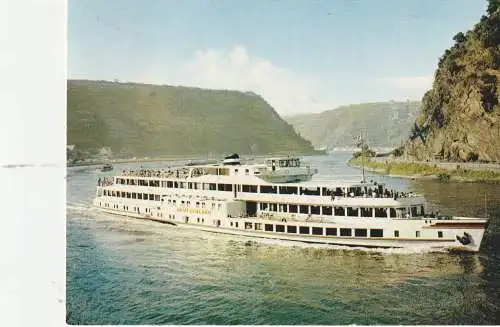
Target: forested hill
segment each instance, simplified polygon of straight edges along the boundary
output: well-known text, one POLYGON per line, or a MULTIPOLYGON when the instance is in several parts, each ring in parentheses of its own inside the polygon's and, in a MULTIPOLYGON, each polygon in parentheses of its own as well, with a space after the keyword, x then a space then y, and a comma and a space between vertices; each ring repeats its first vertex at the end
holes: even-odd
POLYGON ((362 130, 370 146, 387 147, 398 147, 407 137, 411 126, 417 115, 420 103, 416 102, 382 102, 380 103, 367 103, 344 106, 317 114, 310 114, 285 117, 288 122, 292 124, 298 133, 312 143, 317 148, 329 148, 354 145, 353 137, 358 136, 362 130))
POLYGON ((453 161, 500 161, 500 107, 499 103, 500 89, 500 0, 489 0, 487 12, 473 28, 465 33, 460 32, 453 37, 455 44, 447 50, 439 60, 432 89, 425 94, 422 100, 422 108, 410 138, 404 147, 404 152, 421 160, 438 158, 453 161))
POLYGON ((236 91, 210 90, 195 88, 80 80, 69 80, 67 84, 67 144, 74 146, 73 152, 78 151, 90 155, 106 148, 111 149, 113 157, 180 155, 198 155, 236 153, 266 154, 271 153, 310 153, 314 151, 310 143, 297 135, 292 126, 287 124, 264 99, 252 93, 244 93, 236 91))

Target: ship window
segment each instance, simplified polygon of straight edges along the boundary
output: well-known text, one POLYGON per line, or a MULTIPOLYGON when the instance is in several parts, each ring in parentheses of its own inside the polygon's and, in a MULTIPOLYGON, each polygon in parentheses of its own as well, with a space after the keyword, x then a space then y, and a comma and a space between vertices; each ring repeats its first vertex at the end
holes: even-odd
POLYGON ((255 193, 257 193, 257 185, 242 185, 242 192, 255 193))
POLYGON ((442 231, 438 231, 438 238, 442 238, 443 236, 443 232, 442 231))
POLYGON ((269 211, 271 211, 276 212, 277 210, 277 204, 275 203, 270 203, 269 206, 269 211))
POLYGON ((348 207, 347 208, 347 216, 352 216, 357 217, 358 215, 358 208, 348 207))
POLYGON ((131 198, 131 193, 129 192, 127 192, 127 198, 131 198))
POLYGON ((287 204, 281 204, 279 205, 280 207, 280 211, 282 212, 286 212, 288 211, 287 204))
POLYGON ((320 213, 320 206, 311 206, 311 214, 315 215, 319 215, 320 213))
POLYGON ((310 206, 304 205, 300 205, 300 213, 307 214, 309 213, 308 208, 310 206))
POLYGON ((124 198, 126 197, 126 192, 121 192, 121 197, 124 198))
POLYGON ((252 229, 252 227, 253 227, 251 222, 245 222, 245 229, 252 229))
POLYGON ((345 216, 345 211, 344 207, 334 207, 334 210, 335 216, 345 216))
POLYGON ((340 236, 351 236, 352 234, 352 230, 347 228, 340 228, 340 236))
POLYGON ((387 216, 387 212, 385 208, 375 208, 375 217, 380 218, 386 218, 387 216))
POLYGON ((395 208, 390 208, 390 217, 392 218, 396 218, 396 212, 395 208))
POLYGON ((297 194, 297 187, 281 186, 279 188, 279 193, 282 194, 297 194))
POLYGON ((199 208, 200 206, 200 202, 196 202, 196 208, 199 208))
POLYGON ((315 235, 323 235, 323 228, 321 227, 312 227, 312 234, 315 235))
POLYGON ((277 193, 277 188, 278 187, 274 186, 261 185, 260 189, 260 193, 277 193))
POLYGON ((411 215, 412 217, 416 217, 418 216, 417 212, 417 208, 416 206, 412 206, 410 210, 411 211, 411 215))
POLYGON ((373 213, 372 215, 372 208, 361 208, 361 216, 364 217, 372 217, 373 213))
POLYGON ((277 225, 275 226, 276 230, 274 231, 279 232, 283 232, 284 234, 285 230, 285 226, 283 225, 277 225))
POLYGON ((394 237, 399 237, 399 230, 395 230, 394 233, 394 237))
POLYGON ((420 214, 422 216, 424 216, 425 212, 424 211, 424 206, 423 205, 419 208, 421 209, 420 214))
POLYGON ((209 190, 213 190, 212 191, 217 189, 217 185, 214 183, 210 183, 209 186, 209 190))
POLYGON ((326 235, 329 236, 336 236, 337 234, 337 228, 326 228, 326 235))
POLYGON ((265 224, 265 231, 273 231, 273 225, 271 224, 265 224))
POLYGON ((260 203, 260 210, 267 210, 268 206, 268 204, 266 203, 260 203))
POLYGON ((332 215, 332 207, 330 206, 323 206, 322 209, 322 214, 325 215, 332 215))
POLYGON ((165 188, 166 186, 166 181, 162 181, 161 183, 161 187, 165 188))
POLYGON ((154 195, 154 200, 156 201, 160 201, 160 195, 154 195))
POLYGON ((134 193, 132 193, 132 199, 137 199, 137 195, 134 191, 134 193))
POLYGON ((149 200, 154 200, 154 195, 153 194, 149 194, 149 200))
POLYGON ((370 237, 383 237, 383 229, 370 229, 370 237))
POLYGON ((144 192, 143 196, 143 200, 148 200, 148 194, 145 194, 144 192))
POLYGON ((194 184, 192 182, 188 182, 188 189, 192 189, 194 187, 192 185, 194 184))
POLYGON ((355 236, 358 237, 366 237, 367 235, 367 229, 355 229, 355 236))
POLYGON ((167 188, 173 188, 173 182, 171 181, 167 181, 167 188))
POLYGON ((302 234, 310 234, 310 228, 307 226, 300 226, 299 229, 299 233, 302 234))
POLYGON ((255 230, 262 230, 262 224, 260 223, 255 223, 255 230))
POLYGON ((297 227, 295 226, 289 226, 291 225, 287 226, 287 233, 297 233, 297 227))
POLYGON ((297 205, 290 204, 289 207, 289 212, 292 213, 297 213, 297 209, 298 209, 297 205))
POLYGON ((230 222, 230 226, 232 227, 233 226, 233 222, 230 222))
POLYGON ((245 169, 245 174, 248 175, 249 173, 249 169, 245 169))
POLYGON ((237 174, 238 174, 238 169, 234 169, 234 173, 237 174))
POLYGON ((420 231, 416 231, 416 234, 415 234, 418 239, 420 236, 420 231))

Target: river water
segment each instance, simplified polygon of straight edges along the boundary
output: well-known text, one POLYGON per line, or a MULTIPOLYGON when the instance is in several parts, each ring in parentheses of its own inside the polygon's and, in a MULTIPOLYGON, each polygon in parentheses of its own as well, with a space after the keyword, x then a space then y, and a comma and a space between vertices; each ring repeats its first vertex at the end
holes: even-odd
MULTIPOLYGON (((430 253, 426 252, 410 253, 400 250, 365 250, 246 238, 202 232, 151 222, 100 213, 90 207, 97 178, 114 174, 100 172, 91 167, 68 168, 67 183, 67 323, 72 324, 277 324, 281 325, 308 324, 316 325, 365 324, 500 324, 500 189, 498 185, 471 183, 442 183, 434 181, 412 181, 367 173, 368 178, 387 183, 403 190, 424 193, 430 210, 448 214, 491 217, 491 221, 480 252, 475 254, 430 253)), ((360 180, 360 172, 347 166, 348 154, 303 158, 319 170, 314 180, 324 180, 336 178, 360 180)), ((146 167, 160 167, 171 163, 141 163, 146 167)), ((115 165, 115 170, 136 166, 140 164, 115 165)))

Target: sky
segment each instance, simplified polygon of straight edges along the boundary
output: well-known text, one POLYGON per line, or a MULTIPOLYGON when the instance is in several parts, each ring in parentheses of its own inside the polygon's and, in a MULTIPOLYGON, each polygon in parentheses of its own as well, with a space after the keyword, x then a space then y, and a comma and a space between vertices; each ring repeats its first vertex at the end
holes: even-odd
POLYGON ((470 30, 485 12, 486 1, 476 0, 252 0, 68 0, 68 78, 73 79, 98 79, 200 87, 204 88, 249 91, 259 94, 282 115, 319 112, 343 105, 369 102, 419 100, 431 86, 438 59, 453 42, 452 38, 457 32, 470 30))

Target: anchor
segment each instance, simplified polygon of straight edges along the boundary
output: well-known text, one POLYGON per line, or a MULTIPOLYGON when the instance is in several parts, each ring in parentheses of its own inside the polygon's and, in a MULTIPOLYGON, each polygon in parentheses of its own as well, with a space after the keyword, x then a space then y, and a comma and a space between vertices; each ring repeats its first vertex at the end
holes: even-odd
POLYGON ((467 245, 471 243, 471 239, 472 239, 471 235, 465 232, 464 231, 464 235, 461 237, 457 235, 456 237, 459 242, 463 245, 467 245))

